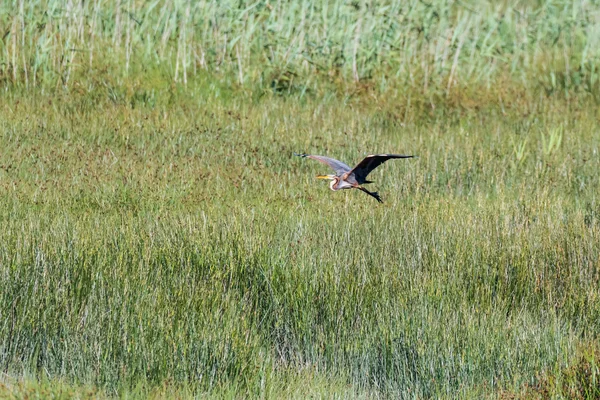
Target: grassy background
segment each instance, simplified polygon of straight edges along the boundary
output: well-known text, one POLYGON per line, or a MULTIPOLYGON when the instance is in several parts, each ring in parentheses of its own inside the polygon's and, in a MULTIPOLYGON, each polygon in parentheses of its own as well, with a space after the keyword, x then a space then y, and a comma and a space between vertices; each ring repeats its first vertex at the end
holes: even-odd
POLYGON ((5 86, 44 87, 77 86, 83 91, 101 87, 116 91, 126 83, 145 89, 143 97, 148 100, 159 83, 168 81, 186 84, 200 76, 211 75, 227 85, 253 92, 258 98, 268 91, 291 94, 297 97, 322 96, 333 91, 348 96, 383 93, 422 107, 435 107, 447 102, 480 108, 501 102, 510 104, 543 95, 577 93, 598 103, 600 86, 597 67, 600 55, 600 4, 587 0, 456 1, 444 0, 424 1, 362 0, 244 1, 232 0, 197 2, 182 0, 169 1, 109 0, 80 1, 44 0, 0 1, 0 53, 4 61, 0 64, 0 82, 5 86))
POLYGON ((3 379, 0 395, 69 397, 201 395, 220 397, 400 397, 597 396, 600 257, 599 151, 597 62, 599 6, 592 2, 508 2, 502 3, 305 1, 297 3, 29 2, 0 2, 1 69, 0 144, 0 366, 3 379), (390 151, 420 155, 418 159, 390 161, 372 175, 385 203, 380 205, 359 191, 333 193, 313 176, 327 171, 321 164, 290 156, 294 150, 329 155, 352 163, 369 153, 390 151))

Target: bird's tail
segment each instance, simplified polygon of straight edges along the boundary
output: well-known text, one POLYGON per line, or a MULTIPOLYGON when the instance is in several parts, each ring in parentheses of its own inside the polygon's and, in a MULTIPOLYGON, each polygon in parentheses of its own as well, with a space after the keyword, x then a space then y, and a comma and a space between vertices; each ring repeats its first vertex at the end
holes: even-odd
POLYGON ((309 154, 303 153, 301 153, 301 154, 293 152, 293 155, 296 156, 303 157, 307 157, 308 155, 309 154))

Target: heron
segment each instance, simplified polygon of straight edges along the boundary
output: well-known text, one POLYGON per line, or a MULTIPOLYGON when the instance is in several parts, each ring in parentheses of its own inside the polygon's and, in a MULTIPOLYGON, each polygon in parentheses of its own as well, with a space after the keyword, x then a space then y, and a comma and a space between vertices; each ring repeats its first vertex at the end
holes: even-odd
POLYGON ((369 174, 380 165, 390 159, 397 159, 412 158, 416 156, 412 155, 382 154, 368 155, 353 168, 338 160, 326 156, 292 153, 296 156, 313 159, 329 166, 335 171, 335 174, 315 176, 319 179, 327 179, 331 181, 329 186, 331 190, 336 191, 346 189, 358 189, 371 196, 381 203, 384 203, 377 192, 372 192, 361 186, 373 182, 366 179, 369 174))

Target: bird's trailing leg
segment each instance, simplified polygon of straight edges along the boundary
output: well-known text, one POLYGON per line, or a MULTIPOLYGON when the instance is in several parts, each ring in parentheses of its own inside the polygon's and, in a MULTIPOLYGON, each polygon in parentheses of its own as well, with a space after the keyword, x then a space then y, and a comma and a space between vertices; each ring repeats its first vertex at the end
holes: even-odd
POLYGON ((383 203, 382 199, 381 198, 377 192, 371 192, 368 190, 360 186, 357 187, 357 188, 362 191, 375 198, 378 202, 383 203))

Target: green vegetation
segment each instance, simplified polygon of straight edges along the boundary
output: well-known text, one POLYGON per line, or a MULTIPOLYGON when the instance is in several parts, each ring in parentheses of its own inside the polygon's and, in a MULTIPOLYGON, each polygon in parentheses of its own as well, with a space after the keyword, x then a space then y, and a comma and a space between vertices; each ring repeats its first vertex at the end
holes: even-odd
POLYGON ((598 331, 600 323, 600 133, 598 129, 600 5, 590 2, 531 1, 494 3, 433 1, 176 2, 120 2, 4 1, 0 7, 0 397, 226 397, 357 398, 597 397, 598 331), (391 161, 372 174, 384 205, 357 191, 333 193, 313 176, 329 171, 322 164, 290 156, 294 150, 329 155, 353 163, 368 153, 392 151, 419 155, 418 159, 391 161))
POLYGON ((533 385, 524 385, 520 393, 502 393, 500 398, 504 398, 543 399, 553 397, 560 397, 572 399, 596 399, 600 397, 600 386, 598 380, 600 372, 599 365, 600 360, 597 343, 586 343, 578 349, 572 363, 569 367, 564 367, 550 373, 546 372, 540 375, 533 385))
POLYGON ((0 66, 0 80, 5 86, 48 87, 70 86, 86 92, 100 87, 112 92, 124 84, 145 90, 137 94, 152 103, 156 87, 167 82, 179 82, 183 84, 208 74, 227 85, 253 92, 258 98, 268 91, 291 94, 300 98, 337 92, 350 96, 376 93, 397 96, 404 102, 423 107, 436 107, 445 102, 482 108, 505 101, 507 107, 517 101, 520 107, 542 94, 578 95, 600 101, 600 84, 597 66, 600 55, 600 6, 594 1, 539 0, 535 1, 365 0, 281 0, 248 2, 233 0, 194 2, 183 0, 164 1, 114 0, 109 1, 7 0, 0 3, 0 53, 4 59, 0 66))

